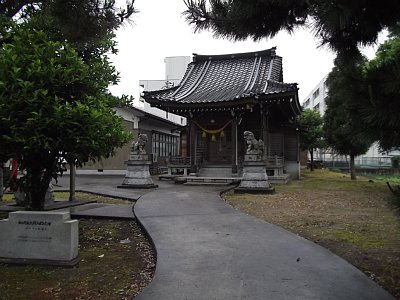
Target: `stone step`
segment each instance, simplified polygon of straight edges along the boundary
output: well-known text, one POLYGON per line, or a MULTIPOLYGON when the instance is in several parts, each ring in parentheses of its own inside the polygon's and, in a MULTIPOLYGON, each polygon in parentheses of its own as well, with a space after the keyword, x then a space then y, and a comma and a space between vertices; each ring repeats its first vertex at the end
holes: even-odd
POLYGON ((232 167, 229 165, 205 165, 207 166, 202 166, 200 170, 198 175, 201 177, 232 177, 232 167))
POLYGON ((216 184, 214 185, 225 184, 229 184, 236 183, 240 182, 241 178, 233 177, 200 177, 191 176, 187 177, 183 177, 182 179, 184 179, 187 184, 195 183, 198 184, 205 184, 209 185, 216 184))
POLYGON ((268 181, 273 184, 285 184, 289 182, 290 178, 290 174, 281 174, 283 175, 272 176, 268 176, 268 181))
POLYGON ((184 184, 184 185, 195 186, 207 186, 205 185, 214 186, 227 186, 231 184, 232 183, 225 182, 227 183, 209 182, 187 182, 185 183, 184 184))

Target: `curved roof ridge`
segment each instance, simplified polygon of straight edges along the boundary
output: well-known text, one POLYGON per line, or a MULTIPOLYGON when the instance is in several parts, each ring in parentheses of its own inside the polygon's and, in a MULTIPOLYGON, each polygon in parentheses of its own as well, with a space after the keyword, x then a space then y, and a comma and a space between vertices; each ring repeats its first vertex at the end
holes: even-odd
POLYGON ((183 86, 186 82, 190 76, 194 68, 194 64, 192 63, 188 65, 188 68, 186 72, 184 77, 179 84, 177 89, 176 90, 170 97, 174 97, 182 88, 183 86))
POLYGON ((298 83, 287 83, 271 79, 268 79, 268 81, 274 84, 281 85, 298 85, 298 83))
POLYGON ((244 89, 243 90, 243 94, 246 93, 247 90, 251 90, 251 89, 254 85, 255 79, 256 81, 257 76, 255 76, 258 72, 259 66, 261 62, 261 57, 255 57, 254 59, 254 63, 252 69, 252 70, 247 83, 244 89), (255 71, 256 69, 256 65, 257 67, 257 71, 255 71), (250 88, 248 87, 251 86, 250 88), (258 64, 257 62, 258 60, 258 64))
POLYGON ((147 95, 158 94, 167 92, 178 89, 181 86, 177 85, 172 87, 162 89, 160 90, 144 91, 143 90, 143 94, 147 95))
POLYGON ((237 53, 230 54, 210 55, 202 55, 194 53, 193 54, 193 62, 195 63, 203 61, 212 60, 222 60, 229 59, 246 58, 250 58, 260 56, 276 56, 276 47, 272 47, 272 48, 264 50, 251 52, 237 53))
POLYGON ((191 94, 196 88, 200 83, 204 76, 206 74, 211 62, 209 61, 207 62, 205 62, 201 70, 196 79, 188 89, 186 92, 179 96, 174 99, 177 101, 178 101, 191 94))

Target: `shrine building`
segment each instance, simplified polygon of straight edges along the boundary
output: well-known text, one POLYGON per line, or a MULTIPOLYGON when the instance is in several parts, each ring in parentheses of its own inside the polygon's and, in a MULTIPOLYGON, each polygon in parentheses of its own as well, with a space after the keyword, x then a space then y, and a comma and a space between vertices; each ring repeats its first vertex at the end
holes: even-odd
POLYGON ((286 182, 290 178, 298 178, 300 170, 299 157, 299 135, 294 121, 301 111, 298 96, 297 83, 283 83, 282 57, 276 55, 276 47, 263 51, 221 55, 193 55, 193 60, 188 66, 185 74, 179 85, 166 89, 144 92, 143 98, 152 106, 186 117, 188 124, 181 132, 181 158, 186 157, 192 173, 200 173, 206 169, 215 168, 225 176, 240 176, 246 147, 243 135, 244 131, 252 131, 256 138, 264 141, 265 145, 264 157, 267 173, 271 182, 286 182))

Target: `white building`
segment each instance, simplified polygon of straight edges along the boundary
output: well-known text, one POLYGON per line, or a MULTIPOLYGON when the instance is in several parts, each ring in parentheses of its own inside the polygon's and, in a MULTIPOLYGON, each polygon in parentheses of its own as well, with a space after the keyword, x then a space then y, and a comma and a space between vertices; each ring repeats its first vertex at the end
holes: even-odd
MULTIPOLYGON (((167 57, 164 59, 165 65, 165 78, 160 80, 139 80, 140 90, 140 95, 144 91, 148 91, 159 90, 165 88, 169 88, 178 85, 183 77, 188 65, 192 59, 188 56, 176 56, 174 57, 167 57)), ((143 110, 154 115, 156 115, 183 126, 186 125, 186 118, 167 112, 151 106, 140 96, 139 99, 139 107, 143 110)))
POLYGON ((326 105, 325 98, 327 97, 327 93, 328 91, 326 85, 326 80, 328 75, 326 75, 316 86, 308 95, 305 99, 304 99, 302 104, 304 109, 309 108, 320 111, 321 116, 323 116, 326 109, 326 105))
MULTIPOLYGON (((363 155, 356 157, 355 161, 356 165, 369 166, 387 166, 391 165, 391 157, 395 155, 400 155, 399 151, 385 152, 380 151, 378 143, 374 143, 367 152, 363 155)), ((311 109, 318 110, 322 117, 326 110, 326 99, 328 95, 328 89, 326 85, 326 81, 328 76, 327 74, 311 91, 303 101, 302 105, 304 109, 308 108, 311 109)), ((318 149, 315 154, 315 159, 325 161, 347 161, 347 157, 325 152, 318 149)))

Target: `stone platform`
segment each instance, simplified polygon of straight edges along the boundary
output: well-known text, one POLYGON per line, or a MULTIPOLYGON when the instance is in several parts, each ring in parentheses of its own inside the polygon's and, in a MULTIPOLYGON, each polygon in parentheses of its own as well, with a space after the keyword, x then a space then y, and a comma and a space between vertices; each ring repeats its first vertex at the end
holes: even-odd
POLYGON ((148 159, 148 155, 130 155, 127 164, 127 172, 122 184, 117 187, 120 188, 135 188, 139 189, 144 188, 155 188, 159 186, 154 183, 151 177, 149 170, 151 163, 148 159))
POLYGON ((241 181, 239 187, 234 189, 235 193, 262 193, 267 194, 274 193, 275 189, 270 185, 266 171, 266 167, 264 163, 259 155, 245 155, 245 160, 243 166, 243 176, 241 181))

